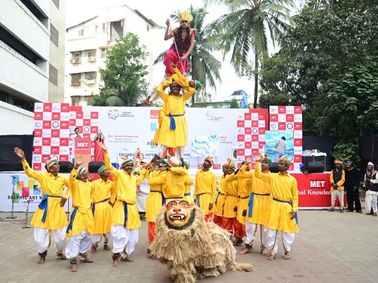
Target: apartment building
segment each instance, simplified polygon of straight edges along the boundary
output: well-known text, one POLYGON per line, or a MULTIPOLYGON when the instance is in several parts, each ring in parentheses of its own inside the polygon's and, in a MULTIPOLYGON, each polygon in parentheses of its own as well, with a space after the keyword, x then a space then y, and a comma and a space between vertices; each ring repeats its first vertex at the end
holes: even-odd
POLYGON ((0 0, 0 60, 1 64, 0 73, 0 135, 19 134, 31 134, 33 130, 33 111, 35 102, 61 102, 64 98, 64 57, 65 35, 65 0, 0 0))
POLYGON ((153 63, 157 55, 154 46, 158 38, 160 39, 162 30, 155 22, 147 18, 140 12, 131 8, 126 5, 117 5, 119 6, 106 7, 99 10, 98 14, 66 29, 66 71, 65 82, 66 86, 65 101, 75 105, 88 105, 92 95, 97 95, 103 83, 101 80, 100 70, 105 68, 106 53, 115 45, 117 41, 129 32, 136 34, 139 38, 140 45, 148 54, 144 62, 148 67, 148 73, 147 82, 153 82, 153 63))

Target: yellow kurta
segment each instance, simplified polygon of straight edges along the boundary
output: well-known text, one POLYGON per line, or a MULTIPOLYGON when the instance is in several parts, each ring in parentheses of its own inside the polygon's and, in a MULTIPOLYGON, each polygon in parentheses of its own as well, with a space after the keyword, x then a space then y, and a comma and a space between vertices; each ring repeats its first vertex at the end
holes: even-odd
MULTIPOLYGON (((250 172, 245 172, 251 177, 252 181, 251 193, 253 193, 253 205, 252 210, 249 206, 248 208, 246 220, 249 222, 266 226, 269 218, 271 202, 272 202, 271 191, 271 187, 270 183, 265 182, 262 180, 254 177, 254 171, 250 172)), ((249 203, 251 197, 250 194, 249 203)), ((265 175, 266 173, 261 172, 265 175)))
POLYGON ((93 186, 93 205, 92 209, 94 218, 94 227, 93 234, 106 234, 110 232, 112 216, 112 207, 109 203, 110 200, 115 198, 110 196, 115 195, 114 183, 110 180, 105 181, 101 178, 92 182, 93 186))
POLYGON ((163 201, 162 192, 162 188, 163 182, 165 178, 166 171, 152 171, 147 177, 147 181, 150 187, 150 192, 147 198, 146 203, 146 221, 149 222, 155 222, 156 218, 160 211, 162 207, 162 199, 163 201))
POLYGON ((112 225, 124 225, 125 218, 124 207, 124 203, 128 204, 127 205, 127 214, 126 229, 136 229, 140 227, 141 223, 138 211, 136 204, 136 195, 137 191, 136 178, 134 175, 130 175, 126 172, 124 170, 120 171, 114 168, 111 164, 108 153, 106 153, 104 157, 105 166, 112 176, 115 188, 116 196, 116 200, 112 210, 112 225))
POLYGON ((218 216, 223 217, 223 207, 225 200, 225 186, 226 184, 224 175, 223 174, 220 178, 219 184, 214 203, 214 215, 218 216))
POLYGON ((193 183, 193 181, 188 172, 186 176, 185 174, 185 189, 184 200, 189 201, 187 202, 191 203, 193 202, 193 198, 191 194, 191 187, 193 183))
POLYGON ((159 109, 158 120, 158 127, 155 132, 154 137, 153 139, 155 144, 158 144, 160 132, 160 130, 162 122, 163 119, 166 115, 164 107, 162 107, 159 109))
POLYGON ((91 234, 93 233, 94 224, 92 211, 91 206, 93 199, 93 184, 90 182, 84 182, 76 179, 78 170, 74 168, 71 172, 69 181, 72 194, 72 208, 69 225, 67 229, 67 236, 69 237, 77 235, 85 231, 91 234))
POLYGON ((169 201, 169 199, 181 198, 182 199, 184 198, 185 190, 186 190, 185 185, 185 176, 187 175, 187 171, 183 168, 179 167, 174 167, 167 171, 165 175, 165 180, 164 180, 162 189, 163 193, 163 197, 169 201))
POLYGON ((237 179, 235 175, 234 174, 230 174, 225 176, 225 192, 226 194, 224 206, 224 212, 223 217, 230 218, 234 218, 237 216, 237 212, 233 210, 238 204, 238 188, 237 179))
MULTIPOLYGON (((341 178, 336 184, 338 188, 338 189, 343 191, 344 190, 345 176, 345 170, 340 169, 342 170, 341 178)), ((331 183, 330 191, 332 192, 334 189, 332 185, 334 184, 334 181, 333 170, 331 170, 330 177, 330 185, 331 183)))
POLYGON ((38 181, 43 195, 47 198, 47 210, 45 222, 42 222, 42 220, 45 210, 37 207, 31 222, 32 227, 38 227, 53 230, 59 229, 67 225, 67 221, 64 209, 60 204, 62 197, 66 198, 70 197, 69 183, 67 178, 63 176, 59 175, 55 176, 48 172, 38 172, 31 169, 27 161, 23 160, 21 163, 25 172, 27 176, 34 179, 38 181), (64 194, 64 187, 68 188, 64 194))
POLYGON ((184 146, 187 144, 187 128, 185 114, 185 104, 188 99, 195 93, 195 89, 190 87, 185 88, 186 92, 180 96, 170 95, 164 92, 165 88, 169 86, 173 81, 169 80, 164 82, 157 88, 157 92, 160 97, 164 102, 164 105, 160 112, 165 114, 165 116, 162 116, 161 125, 162 126, 158 129, 159 133, 155 137, 158 144, 161 144, 170 147, 174 148, 184 146), (176 125, 176 130, 170 130, 171 118, 167 115, 172 115, 176 125))
POLYGON ((212 212, 209 209, 209 204, 213 202, 215 198, 217 177, 212 170, 205 171, 201 169, 198 170, 195 178, 194 197, 196 201, 196 205, 203 211, 204 215, 207 215, 212 212))
POLYGON ((245 166, 242 166, 237 175, 238 191, 239 202, 238 203, 237 218, 238 222, 244 225, 245 224, 247 211, 248 210, 249 198, 250 193, 252 184, 252 179, 248 175, 243 173, 250 173, 246 170, 245 166))
POLYGON ((273 200, 272 201, 269 218, 266 226, 271 229, 277 230, 290 233, 297 233, 299 230, 295 219, 290 219, 291 215, 290 214, 292 211, 297 212, 298 208, 298 197, 297 182, 295 178, 289 174, 273 173, 267 174, 263 174, 261 171, 259 162, 256 162, 255 169, 255 177, 264 181, 271 185, 272 195, 273 200), (292 204, 286 203, 288 202, 292 202, 292 204))

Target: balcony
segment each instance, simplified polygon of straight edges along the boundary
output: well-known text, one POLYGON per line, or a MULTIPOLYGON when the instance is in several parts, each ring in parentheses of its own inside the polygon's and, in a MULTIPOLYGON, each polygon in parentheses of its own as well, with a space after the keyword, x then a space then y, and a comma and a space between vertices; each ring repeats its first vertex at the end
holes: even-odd
POLYGON ((49 33, 47 27, 42 24, 21 2, 10 0, 2 0, 0 3, 0 23, 16 37, 22 41, 44 59, 49 58, 49 33))
MULTIPOLYGON (((0 56, 1 60, 0 77, 0 83, 5 85, 36 100, 43 101, 48 101, 48 78, 47 73, 26 59, 0 40, 0 56)), ((47 64, 45 62, 41 64, 47 64)))

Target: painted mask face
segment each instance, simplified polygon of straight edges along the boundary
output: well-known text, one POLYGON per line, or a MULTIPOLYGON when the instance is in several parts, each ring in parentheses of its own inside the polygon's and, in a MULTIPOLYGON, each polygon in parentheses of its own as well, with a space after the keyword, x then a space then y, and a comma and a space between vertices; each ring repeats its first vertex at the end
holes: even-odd
POLYGON ((194 205, 184 200, 173 200, 166 204, 165 209, 166 207, 166 210, 165 219, 168 227, 172 229, 183 229, 189 225, 190 225, 190 221, 193 217, 194 220, 194 213, 192 213, 194 206, 194 205))

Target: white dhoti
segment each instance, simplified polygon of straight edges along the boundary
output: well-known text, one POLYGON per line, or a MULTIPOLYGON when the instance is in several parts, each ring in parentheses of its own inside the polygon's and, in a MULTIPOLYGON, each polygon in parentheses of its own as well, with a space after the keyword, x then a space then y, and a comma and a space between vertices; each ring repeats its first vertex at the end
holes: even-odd
POLYGON ((73 236, 69 238, 68 237, 69 241, 65 249, 65 256, 69 259, 77 257, 80 254, 78 253, 83 254, 87 253, 90 248, 92 243, 92 239, 90 235, 87 231, 84 231, 79 234, 73 236))
POLYGON ((369 190, 367 190, 365 196, 365 201, 366 213, 370 213, 371 211, 371 209, 373 209, 373 213, 377 213, 378 208, 377 207, 377 202, 378 192, 373 191, 369 190))
POLYGON ((246 237, 245 240, 245 244, 250 245, 254 242, 256 235, 257 230, 259 225, 261 226, 260 230, 261 236, 260 234, 261 242, 261 248, 266 247, 267 243, 266 242, 266 238, 267 228, 262 225, 249 222, 250 221, 246 221, 245 226, 246 237))
POLYGON ((344 191, 340 190, 338 190, 334 189, 331 193, 331 205, 333 209, 335 206, 336 199, 338 199, 340 204, 340 208, 343 209, 344 207, 344 191))
POLYGON ((37 248, 39 253, 42 253, 48 249, 50 242, 49 231, 53 235, 55 243, 59 252, 63 251, 65 244, 66 231, 66 227, 63 227, 59 229, 53 230, 45 229, 47 228, 34 227, 34 239, 37 244, 37 248))
POLYGON ((109 242, 108 241, 110 238, 111 234, 109 233, 105 234, 96 234, 91 236, 92 240, 93 245, 94 244, 99 244, 97 243, 101 242, 101 238, 103 237, 105 238, 105 242, 109 242))
POLYGON ((111 233, 113 240, 113 250, 112 248, 113 253, 120 253, 124 252, 128 255, 131 255, 134 250, 135 250, 135 246, 138 241, 139 235, 139 230, 137 229, 126 229, 124 226, 120 225, 115 225, 111 227, 111 233))
POLYGON ((282 236, 283 246, 285 253, 287 252, 287 253, 291 251, 291 245, 293 244, 295 237, 295 233, 291 233, 285 232, 280 231, 267 228, 266 238, 267 246, 267 250, 271 253, 269 254, 273 255, 277 254, 278 248, 278 239, 281 233, 282 236))

